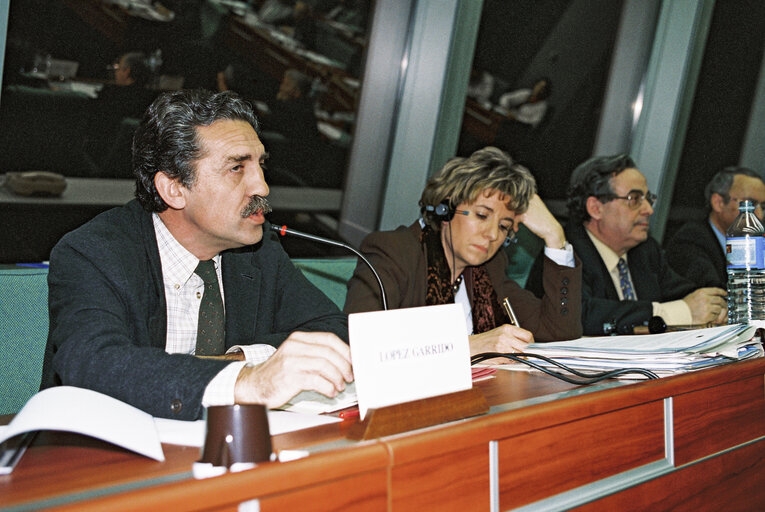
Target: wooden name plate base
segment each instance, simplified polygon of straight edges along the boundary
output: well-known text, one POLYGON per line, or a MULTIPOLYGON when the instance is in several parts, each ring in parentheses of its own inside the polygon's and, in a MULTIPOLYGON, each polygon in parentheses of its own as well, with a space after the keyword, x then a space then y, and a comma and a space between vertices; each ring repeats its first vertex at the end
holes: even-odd
POLYGON ((368 410, 365 420, 352 425, 347 434, 348 438, 355 440, 367 440, 395 434, 487 413, 490 408, 482 391, 476 388, 461 391, 375 409, 368 410))

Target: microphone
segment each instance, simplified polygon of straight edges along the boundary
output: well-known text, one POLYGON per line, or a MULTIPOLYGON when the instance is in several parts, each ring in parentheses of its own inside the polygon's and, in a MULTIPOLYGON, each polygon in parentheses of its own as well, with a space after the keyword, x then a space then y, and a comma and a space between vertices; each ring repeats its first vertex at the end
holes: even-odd
POLYGON ((383 284, 377 272, 371 264, 359 251, 347 244, 338 241, 299 231, 289 228, 285 225, 280 226, 272 225, 269 228, 283 237, 288 234, 294 236, 317 242, 344 248, 351 251, 356 255, 366 264, 373 274, 377 281, 381 294, 383 310, 387 310, 387 300, 383 284))

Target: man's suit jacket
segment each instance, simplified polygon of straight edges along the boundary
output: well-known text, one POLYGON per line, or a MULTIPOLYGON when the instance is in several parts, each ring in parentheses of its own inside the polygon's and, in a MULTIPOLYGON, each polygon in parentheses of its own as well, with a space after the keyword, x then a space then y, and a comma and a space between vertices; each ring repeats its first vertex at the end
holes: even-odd
POLYGON ((649 236, 647 240, 627 252, 627 258, 634 289, 639 300, 635 301, 620 301, 611 277, 594 245, 582 225, 567 226, 566 237, 583 263, 582 278, 582 322, 585 335, 596 335, 604 333, 604 323, 612 323, 619 332, 630 331, 636 325, 643 325, 653 314, 652 302, 663 302, 680 299, 695 289, 693 283, 677 274, 669 267, 658 243, 649 236))
MULTIPOLYGON (((229 362, 201 359, 188 355, 165 353, 167 316, 160 257, 151 215, 135 200, 122 207, 108 211, 63 237, 51 253, 49 280, 50 326, 43 371, 42 388, 60 384, 89 388, 120 399, 156 416, 188 420, 202 417, 201 401, 206 385, 229 362)), ((273 234, 264 225, 264 240, 258 244, 222 253, 222 276, 226 316, 226 347, 262 343, 278 347, 292 331, 330 331, 347 340, 347 317, 294 267, 273 234)))
POLYGON ((698 287, 713 287, 726 288, 727 282, 727 266, 725 254, 708 220, 699 221, 692 221, 685 224, 678 230, 667 245, 666 254, 669 265, 678 273, 693 282, 698 287))

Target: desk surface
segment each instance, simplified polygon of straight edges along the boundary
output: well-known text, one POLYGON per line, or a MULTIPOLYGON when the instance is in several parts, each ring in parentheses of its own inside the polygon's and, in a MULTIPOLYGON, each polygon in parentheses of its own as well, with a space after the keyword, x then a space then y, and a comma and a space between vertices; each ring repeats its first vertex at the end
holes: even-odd
POLYGON ((139 503, 142 509, 233 509, 242 502, 257 500, 261 510, 308 508, 315 510, 349 509, 390 510, 429 509, 453 510, 527 507, 557 509, 576 507, 618 509, 673 508, 762 509, 765 505, 765 358, 649 382, 612 382, 580 388, 541 375, 502 371, 493 379, 477 383, 492 407, 487 415, 366 442, 352 442, 345 437, 353 420, 273 437, 274 450, 297 448, 310 450, 310 457, 286 463, 267 463, 248 471, 200 481, 192 479, 189 467, 200 456, 197 448, 165 445, 166 462, 156 462, 92 440, 43 432, 10 476, 0 477, 0 506, 22 509, 62 506, 85 510, 129 510, 139 503))

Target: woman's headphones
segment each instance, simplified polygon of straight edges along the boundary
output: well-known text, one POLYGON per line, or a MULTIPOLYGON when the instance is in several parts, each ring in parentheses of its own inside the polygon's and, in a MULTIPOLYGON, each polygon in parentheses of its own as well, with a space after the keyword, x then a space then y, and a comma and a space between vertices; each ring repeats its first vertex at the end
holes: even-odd
POLYGON ((455 214, 455 209, 447 198, 437 205, 425 205, 425 211, 430 213, 434 217, 438 220, 445 222, 448 222, 452 220, 455 214))
MULTIPOLYGON (((451 205, 450 200, 446 199, 436 205, 426 205, 424 210, 437 220, 444 222, 449 222, 455 217, 456 209, 451 205)), ((512 234, 507 237, 503 243, 503 247, 507 247, 512 243, 517 243, 517 238, 512 234)), ((461 212, 467 214, 470 213, 466 210, 461 212)))

